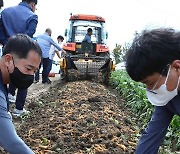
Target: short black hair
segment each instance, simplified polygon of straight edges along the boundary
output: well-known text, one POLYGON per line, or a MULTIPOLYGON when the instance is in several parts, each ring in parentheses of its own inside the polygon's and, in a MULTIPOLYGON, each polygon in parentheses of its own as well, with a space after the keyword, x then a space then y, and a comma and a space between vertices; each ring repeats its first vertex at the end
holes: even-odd
POLYGON ((60 35, 56 38, 59 39, 64 40, 64 37, 60 35))
POLYGON ((25 2, 29 4, 29 3, 34 2, 36 4, 39 2, 36 0, 22 0, 22 2, 25 2))
POLYGON ((44 31, 47 33, 51 33, 53 31, 49 28, 48 28, 44 31))
POLYGON ((147 31, 149 30, 144 30, 141 34, 137 34, 134 39, 132 44, 128 50, 125 57, 126 57, 126 68, 127 72, 132 79, 136 81, 140 81, 151 75, 156 72, 161 74, 164 68, 167 68, 164 72, 163 76, 166 76, 168 68, 166 66, 171 63, 175 60, 179 60, 180 58, 180 32, 175 31, 174 29, 168 28, 159 28, 147 31))
POLYGON ((7 43, 4 48, 3 52, 3 56, 7 54, 14 53, 19 58, 27 58, 27 56, 30 50, 32 50, 37 53, 38 53, 39 56, 42 57, 42 52, 40 47, 36 41, 35 41, 27 35, 25 34, 18 34, 16 35, 15 35, 9 38, 9 39, 7 43))
POLYGON ((0 8, 4 6, 4 4, 3 0, 0 0, 0 8))
POLYGON ((87 30, 88 32, 92 32, 92 28, 88 28, 87 30))

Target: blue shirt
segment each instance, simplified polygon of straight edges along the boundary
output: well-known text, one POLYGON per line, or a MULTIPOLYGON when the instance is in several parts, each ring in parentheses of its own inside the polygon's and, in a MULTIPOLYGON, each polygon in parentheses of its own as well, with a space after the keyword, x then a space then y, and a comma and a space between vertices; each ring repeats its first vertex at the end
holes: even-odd
POLYGON ((83 38, 83 42, 86 42, 91 43, 91 36, 87 34, 86 33, 84 40, 83 38))
POLYGON ((34 32, 35 33, 38 21, 38 18, 36 14, 34 14, 28 4, 24 2, 20 2, 19 5, 12 7, 7 8, 2 11, 1 16, 2 14, 2 19, 5 29, 7 37, 9 37, 18 33, 21 33, 29 35, 31 37, 33 37, 34 32))
POLYGON ((45 58, 49 58, 49 53, 51 45, 52 45, 58 49, 60 52, 62 50, 60 46, 58 44, 54 42, 52 38, 46 33, 43 34, 38 36, 37 37, 37 42, 39 45, 42 51, 42 57, 45 58))
POLYGON ((8 113, 8 103, 7 92, 4 86, 2 80, 2 76, 0 71, 0 146, 1 146, 7 151, 11 153, 9 154, 34 154, 34 153, 24 142, 17 134, 15 129, 11 118, 9 114, 8 113))
POLYGON ((2 20, 1 16, 1 12, 4 10, 0 9, 0 42, 2 45, 6 44, 7 40, 7 36, 6 35, 4 26, 2 20))

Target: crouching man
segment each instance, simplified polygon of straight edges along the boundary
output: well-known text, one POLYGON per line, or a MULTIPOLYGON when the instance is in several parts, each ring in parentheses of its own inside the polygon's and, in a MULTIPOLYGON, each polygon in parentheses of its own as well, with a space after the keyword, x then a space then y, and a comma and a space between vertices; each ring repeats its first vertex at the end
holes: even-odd
POLYGON ((179 82, 180 78, 180 33, 172 29, 166 29, 160 28, 147 31, 143 31, 142 34, 138 34, 135 38, 133 42, 126 55, 126 69, 129 75, 133 80, 144 83, 146 86, 146 91, 147 97, 150 103, 155 106, 155 110, 147 127, 142 134, 136 149, 136 154, 157 154, 160 146, 166 133, 168 127, 174 115, 180 115, 180 86, 179 82))
POLYGON ((12 83, 11 84, 20 89, 25 89, 29 87, 33 82, 34 78, 34 74, 39 67, 39 65, 41 61, 41 56, 42 54, 39 45, 28 36, 24 34, 17 34, 19 35, 12 36, 9 40, 7 44, 4 48, 3 55, 0 60, 0 144, 4 149, 12 154, 34 154, 34 153, 23 141, 17 134, 10 115, 8 114, 9 106, 7 94, 7 89, 6 84, 12 83))

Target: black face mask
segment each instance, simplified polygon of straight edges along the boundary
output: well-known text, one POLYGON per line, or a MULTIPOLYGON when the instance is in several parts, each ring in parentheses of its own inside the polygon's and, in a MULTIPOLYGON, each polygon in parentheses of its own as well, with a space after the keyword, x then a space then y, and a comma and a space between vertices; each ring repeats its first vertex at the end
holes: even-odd
POLYGON ((34 79, 34 75, 23 74, 17 67, 15 67, 13 72, 8 75, 10 75, 10 79, 11 83, 12 84, 17 88, 22 89, 26 89, 33 83, 34 79))
MULTIPOLYGON (((34 79, 34 75, 24 74, 14 65, 14 69, 15 70, 11 73, 9 73, 10 79, 11 84, 13 85, 17 88, 22 89, 26 89, 33 83, 34 79)), ((14 64, 14 60, 13 59, 13 64, 14 64)))

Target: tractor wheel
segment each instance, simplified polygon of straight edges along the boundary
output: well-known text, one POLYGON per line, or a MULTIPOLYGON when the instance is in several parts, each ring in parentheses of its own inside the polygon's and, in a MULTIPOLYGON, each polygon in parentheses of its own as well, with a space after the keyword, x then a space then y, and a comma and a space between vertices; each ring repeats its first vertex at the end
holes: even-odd
POLYGON ((110 62, 106 70, 104 70, 103 74, 102 78, 103 76, 103 80, 102 80, 104 85, 108 86, 109 84, 109 79, 111 75, 111 64, 110 62))
POLYGON ((64 79, 67 83, 69 80, 69 74, 68 70, 65 70, 65 77, 64 79))
POLYGON ((58 72, 60 73, 60 77, 62 81, 67 82, 69 81, 69 77, 68 72, 66 69, 62 69, 58 72))
POLYGON ((110 72, 108 71, 104 73, 103 76, 103 80, 102 81, 104 85, 108 86, 109 84, 109 82, 110 72))

